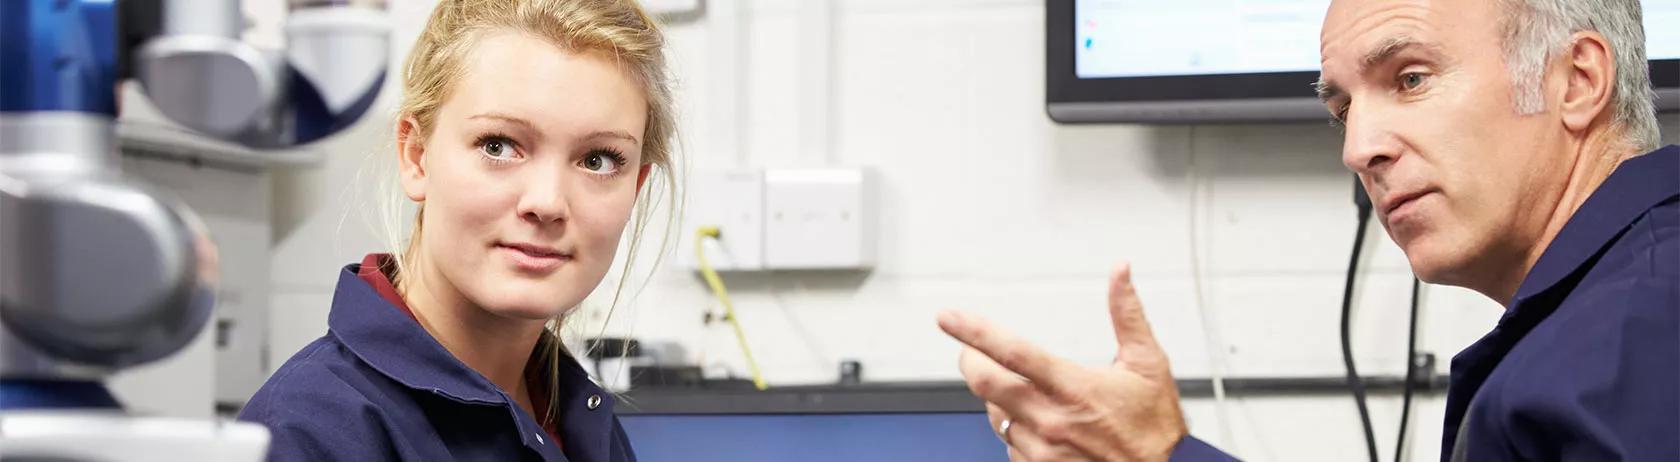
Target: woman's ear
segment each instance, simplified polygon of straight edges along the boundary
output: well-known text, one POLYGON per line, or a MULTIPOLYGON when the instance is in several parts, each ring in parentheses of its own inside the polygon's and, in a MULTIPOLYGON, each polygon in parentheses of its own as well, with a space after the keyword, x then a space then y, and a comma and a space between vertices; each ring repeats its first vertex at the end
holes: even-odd
POLYGON ((642 164, 639 168, 636 186, 636 191, 641 191, 650 172, 651 164, 642 164))
POLYGON ((425 154, 425 139, 420 134, 417 121, 411 116, 404 116, 396 124, 395 133, 398 162, 399 180, 406 196, 416 202, 424 202, 425 196, 427 173, 424 166, 425 154))

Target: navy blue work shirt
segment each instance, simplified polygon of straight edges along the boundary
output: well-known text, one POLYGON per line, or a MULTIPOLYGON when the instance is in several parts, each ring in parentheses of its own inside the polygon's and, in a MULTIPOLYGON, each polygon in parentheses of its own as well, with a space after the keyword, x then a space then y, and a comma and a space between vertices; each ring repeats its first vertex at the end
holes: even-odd
MULTIPOLYGON (((1672 145, 1626 161, 1579 207, 1534 265, 1494 329, 1453 358, 1441 457, 1443 461, 1504 461, 1509 460, 1680 461, 1680 146, 1672 145)), ((1233 459, 1188 436, 1175 449, 1172 459, 1188 461, 1233 459)))
POLYGON ((1453 358, 1443 441, 1443 460, 1659 460, 1680 461, 1680 146, 1670 146, 1626 161, 1582 204, 1531 269, 1495 329, 1453 358))
POLYGON ((569 355, 558 380, 562 398, 555 416, 561 442, 553 441, 542 425, 496 385, 455 358, 426 331, 357 275, 360 265, 352 264, 341 270, 328 321, 328 333, 302 349, 277 370, 245 406, 238 419, 267 425, 272 437, 269 461, 363 461, 386 460, 431 461, 444 460, 635 461, 630 444, 614 413, 614 397, 597 387, 569 355))

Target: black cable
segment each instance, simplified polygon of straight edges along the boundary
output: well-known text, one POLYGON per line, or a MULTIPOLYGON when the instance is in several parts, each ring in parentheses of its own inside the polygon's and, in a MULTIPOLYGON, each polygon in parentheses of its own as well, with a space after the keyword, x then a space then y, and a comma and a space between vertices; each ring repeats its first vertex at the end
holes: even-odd
POLYGON ((1370 462, 1379 462, 1375 438, 1366 401, 1366 394, 1363 382, 1358 375, 1352 354, 1350 332, 1351 310, 1355 278, 1369 218, 1372 208, 1370 198, 1356 178, 1354 189, 1356 206, 1358 210, 1358 221, 1355 239, 1348 268, 1342 307, 1340 338, 1347 383, 1354 397, 1360 416, 1370 462))
POLYGON ((1397 439, 1395 454, 1395 462, 1401 462, 1403 457, 1409 421, 1409 417, 1414 389, 1414 385, 1419 378, 1413 373, 1419 370, 1413 363, 1417 357, 1417 324, 1419 313, 1419 293, 1420 281, 1414 277, 1412 286, 1410 310, 1408 329, 1408 340, 1405 377, 1402 388, 1402 411, 1397 439))

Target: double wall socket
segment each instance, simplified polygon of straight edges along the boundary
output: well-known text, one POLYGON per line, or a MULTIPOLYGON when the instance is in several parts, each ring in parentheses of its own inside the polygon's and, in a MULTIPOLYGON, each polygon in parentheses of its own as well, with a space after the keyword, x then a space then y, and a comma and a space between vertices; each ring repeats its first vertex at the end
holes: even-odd
POLYGON ((874 265, 875 248, 871 173, 864 168, 844 169, 795 169, 741 170, 699 173, 691 184, 683 247, 679 259, 685 267, 699 268, 694 252, 697 237, 694 231, 709 225, 719 228, 718 239, 699 239, 714 269, 740 271, 798 269, 865 269, 874 265))

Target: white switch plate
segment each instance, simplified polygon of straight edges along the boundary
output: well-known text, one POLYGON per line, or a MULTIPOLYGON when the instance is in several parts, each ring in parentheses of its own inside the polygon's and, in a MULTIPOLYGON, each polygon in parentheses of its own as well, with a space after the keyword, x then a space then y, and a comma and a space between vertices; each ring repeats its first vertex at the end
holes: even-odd
POLYGON ((765 225, 764 264, 768 269, 866 269, 874 264, 875 247, 870 171, 859 168, 843 169, 797 170, 770 170, 765 173, 765 225))
POLYGON ((716 270, 750 271, 764 269, 763 249, 764 241, 764 174, 762 170, 743 169, 737 170, 698 172, 689 184, 688 201, 677 259, 684 268, 699 269, 695 248, 697 230, 705 226, 717 226, 720 231, 719 239, 706 239, 702 241, 708 260, 716 270))

